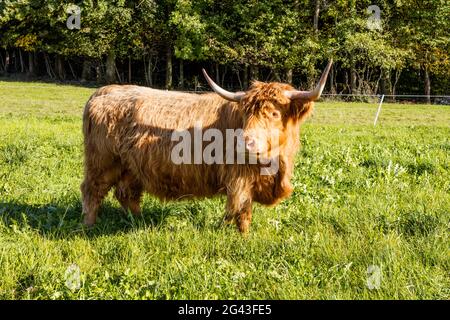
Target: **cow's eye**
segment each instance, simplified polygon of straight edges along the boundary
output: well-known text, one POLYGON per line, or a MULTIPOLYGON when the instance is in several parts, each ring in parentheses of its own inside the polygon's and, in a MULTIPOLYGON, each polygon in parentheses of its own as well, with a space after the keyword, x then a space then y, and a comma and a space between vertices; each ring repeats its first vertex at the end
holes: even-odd
POLYGON ((280 119, 281 117, 281 113, 279 111, 275 110, 271 112, 271 115, 273 119, 280 119))

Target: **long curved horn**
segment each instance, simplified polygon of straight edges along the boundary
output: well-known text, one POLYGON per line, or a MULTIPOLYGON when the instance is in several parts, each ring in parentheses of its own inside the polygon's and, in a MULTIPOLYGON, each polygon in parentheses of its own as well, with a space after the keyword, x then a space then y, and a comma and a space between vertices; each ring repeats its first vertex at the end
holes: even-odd
POLYGON ((317 85, 314 90, 310 91, 300 91, 296 90, 290 91, 285 91, 285 96, 292 100, 297 99, 299 99, 307 101, 314 101, 319 99, 325 86, 327 80, 328 74, 331 68, 333 62, 332 58, 328 63, 328 64, 323 73, 317 85))
POLYGON ((222 88, 213 81, 208 75, 205 70, 206 69, 202 69, 203 74, 211 88, 218 94, 223 98, 227 100, 236 102, 240 102, 243 97, 245 94, 245 92, 235 92, 237 93, 230 92, 222 88))

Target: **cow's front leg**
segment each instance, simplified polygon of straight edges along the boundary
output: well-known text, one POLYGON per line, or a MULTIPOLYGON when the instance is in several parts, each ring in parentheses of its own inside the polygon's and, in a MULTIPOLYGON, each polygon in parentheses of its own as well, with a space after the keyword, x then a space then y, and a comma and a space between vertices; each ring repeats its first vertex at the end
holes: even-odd
POLYGON ((228 191, 227 200, 225 222, 230 223, 235 221, 238 228, 241 233, 244 234, 248 233, 250 227, 252 216, 252 198, 249 190, 244 190, 240 190, 228 191))

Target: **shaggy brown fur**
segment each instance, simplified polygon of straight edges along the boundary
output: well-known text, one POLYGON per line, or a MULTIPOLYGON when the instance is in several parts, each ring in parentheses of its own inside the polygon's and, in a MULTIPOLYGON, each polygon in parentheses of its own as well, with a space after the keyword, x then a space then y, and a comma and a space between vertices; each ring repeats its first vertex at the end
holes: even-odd
MULTIPOLYGON (((85 178, 81 186, 85 224, 90 225, 95 223, 98 209, 102 200, 111 188, 115 187, 115 195, 125 210, 140 214, 140 199, 144 191, 163 199, 185 199, 191 197, 211 197, 218 194, 227 194, 227 200, 225 221, 230 222, 235 221, 240 231, 248 232, 251 221, 251 209, 253 201, 267 205, 274 205, 291 194, 292 188, 290 181, 294 164, 294 156, 299 147, 299 125, 313 109, 313 102, 291 101, 283 95, 283 90, 294 90, 287 84, 254 82, 240 103, 229 102, 214 94, 201 95, 164 91, 129 85, 125 86, 113 85, 100 88, 92 96, 86 105, 83 118, 83 127, 85 151, 85 178), (187 164, 175 165, 170 158, 172 148, 177 142, 171 141, 172 132, 177 129, 193 130, 194 123, 202 121, 203 129, 218 128, 225 138, 225 129, 235 129, 276 128, 281 132, 279 146, 279 171, 274 175, 260 175, 261 164, 187 164), (271 117, 275 112, 282 117, 271 117)), ((275 144, 267 134, 268 147, 275 144)))

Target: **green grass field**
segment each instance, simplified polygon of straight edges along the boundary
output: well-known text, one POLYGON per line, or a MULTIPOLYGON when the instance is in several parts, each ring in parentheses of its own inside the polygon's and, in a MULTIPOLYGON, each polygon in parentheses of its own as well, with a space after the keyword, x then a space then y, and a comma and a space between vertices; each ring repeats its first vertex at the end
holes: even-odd
POLYGON ((314 116, 302 127, 302 148, 297 158, 293 183, 295 191, 292 197, 273 208, 255 205, 251 234, 246 238, 240 236, 234 227, 220 227, 226 199, 218 198, 199 201, 162 203, 146 194, 142 219, 124 214, 111 193, 102 206, 99 223, 92 229, 84 229, 81 223, 80 185, 83 173, 81 118, 83 106, 94 89, 39 83, 0 82, 0 299, 450 299, 450 106, 436 106, 384 104, 377 127, 372 127, 377 103, 318 103, 314 116), (380 272, 368 273, 369 266, 376 266, 380 272))

